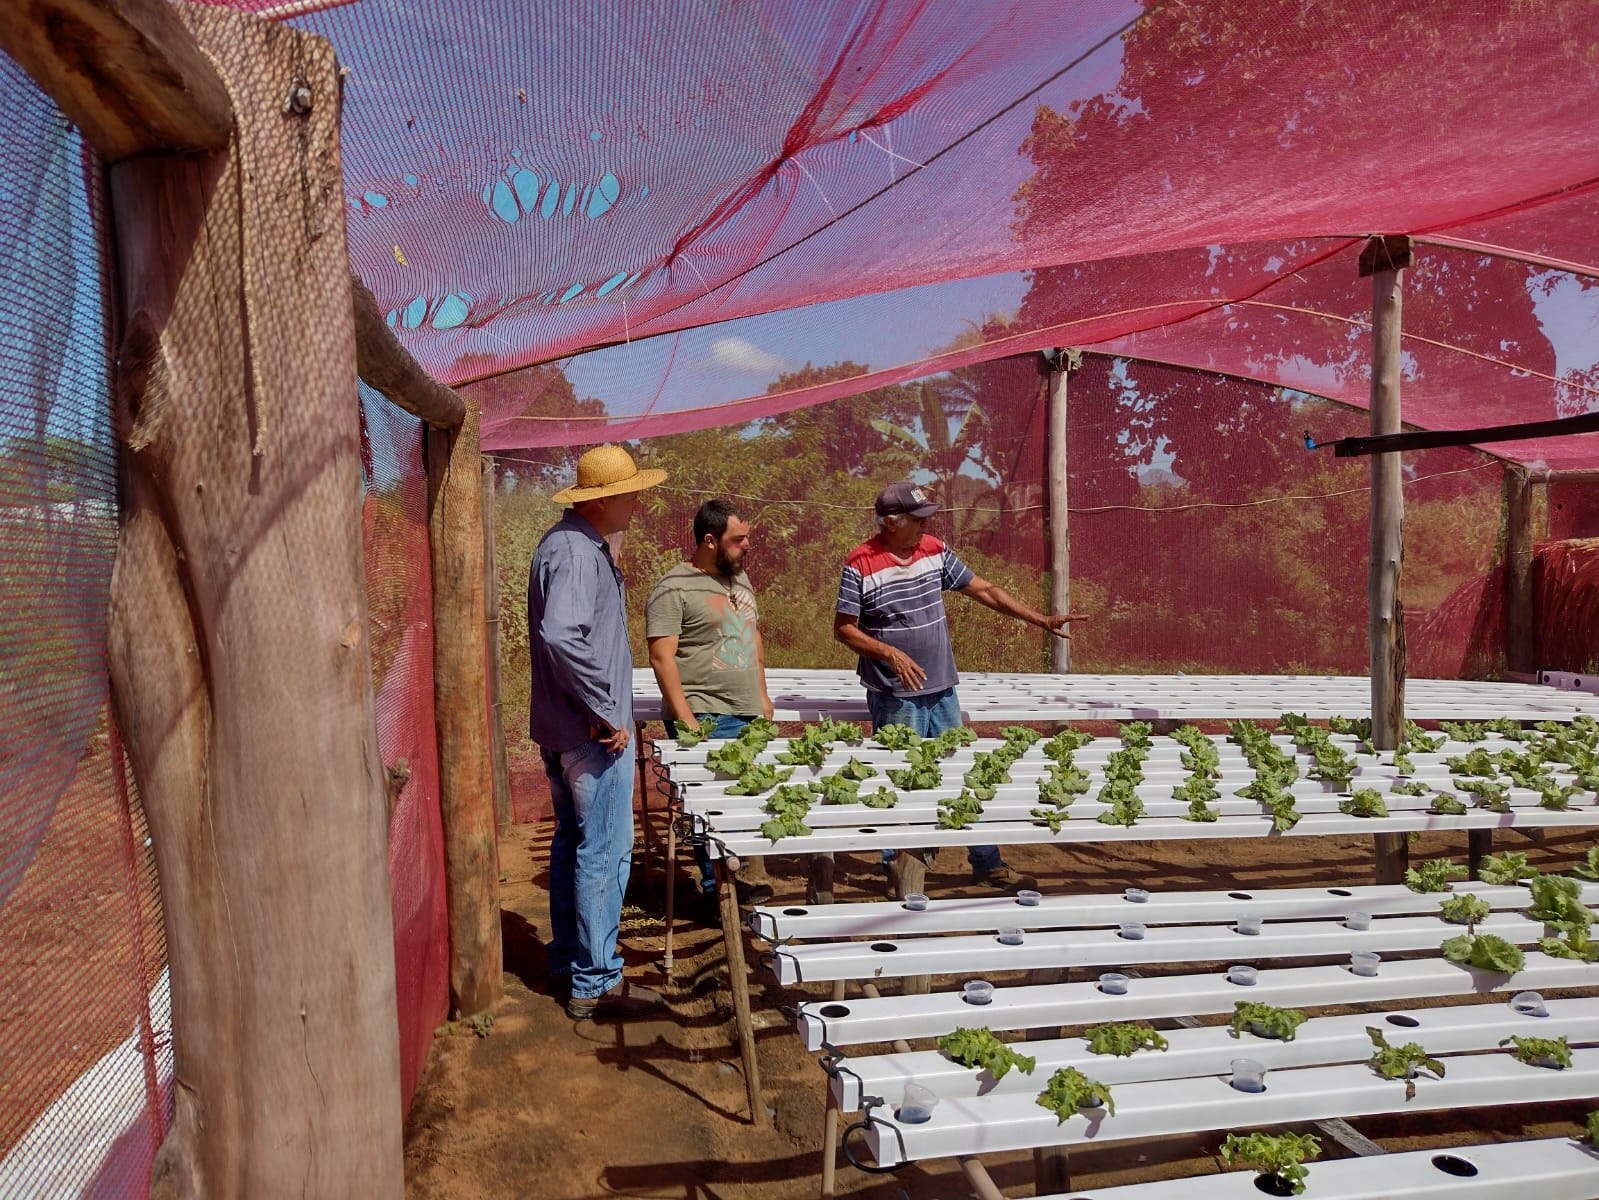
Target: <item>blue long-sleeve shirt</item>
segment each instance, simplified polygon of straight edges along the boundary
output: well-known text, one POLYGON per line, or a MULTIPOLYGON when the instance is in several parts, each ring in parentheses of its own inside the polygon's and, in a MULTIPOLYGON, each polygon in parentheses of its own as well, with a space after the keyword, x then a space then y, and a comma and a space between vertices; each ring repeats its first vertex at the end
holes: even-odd
POLYGON ((540 542, 529 571, 528 620, 532 681, 529 735, 545 750, 556 754, 589 740, 598 723, 613 729, 629 728, 632 721, 632 663, 626 625, 625 586, 605 541, 588 521, 569 508, 540 542))

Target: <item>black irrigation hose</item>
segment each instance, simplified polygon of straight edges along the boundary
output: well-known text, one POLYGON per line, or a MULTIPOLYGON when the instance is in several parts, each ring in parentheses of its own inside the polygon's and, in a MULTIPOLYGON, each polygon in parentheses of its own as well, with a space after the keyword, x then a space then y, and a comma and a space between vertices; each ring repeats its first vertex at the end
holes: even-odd
POLYGON ((883 1122, 874 1122, 871 1112, 872 1107, 882 1103, 881 1098, 867 1097, 865 1101, 865 1114, 863 1119, 853 1123, 845 1128, 841 1135, 840 1148, 846 1160, 858 1170, 872 1174, 894 1174, 908 1158, 906 1154, 903 1139, 897 1127, 883 1122), (892 1129, 899 1144, 901 1160, 900 1164, 888 1166, 873 1166, 862 1163, 854 1157, 848 1141, 854 1132, 867 1129, 875 1123, 892 1129))

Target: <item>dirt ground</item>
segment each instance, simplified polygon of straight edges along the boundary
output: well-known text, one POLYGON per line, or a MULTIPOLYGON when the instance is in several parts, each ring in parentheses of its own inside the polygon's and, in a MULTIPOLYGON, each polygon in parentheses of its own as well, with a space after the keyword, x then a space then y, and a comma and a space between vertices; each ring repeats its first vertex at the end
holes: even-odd
MULTIPOLYGON (((824 1076, 776 1008, 804 996, 780 989, 752 961, 751 984, 766 1105, 774 1116, 771 1128, 757 1131, 748 1121, 720 935, 705 917, 678 921, 676 978, 662 980, 661 888, 645 896, 638 869, 621 937, 630 975, 665 991, 670 1012, 654 1022, 574 1024, 549 994, 542 940, 548 936, 547 860, 548 824, 520 823, 502 850, 506 993, 487 1038, 462 1030, 437 1039, 407 1125, 407 1191, 412 1200, 482 1200, 525 1197, 566 1200, 620 1196, 693 1200, 795 1200, 819 1196, 824 1076)), ((1029 847, 1006 851, 1011 863, 1038 876, 1045 893, 1112 891, 1134 884, 1164 889, 1274 887, 1371 882, 1370 838, 1304 838, 1278 841, 1138 843, 1083 848, 1029 847)), ((1587 1105, 1543 1105, 1358 1121, 1359 1130, 1391 1151, 1537 1136, 1575 1135, 1587 1105)), ((1097 1187, 1217 1171, 1219 1134, 1072 1151, 1074 1197, 1097 1187)), ((838 1195, 889 1200, 903 1188, 913 1198, 970 1194, 957 1165, 948 1159, 877 1176, 860 1172, 839 1161, 838 1195)), ((1540 837, 1500 834, 1495 849, 1525 849, 1550 869, 1580 858, 1592 836, 1581 832, 1540 837)), ((838 900, 881 899, 883 879, 868 855, 839 858, 838 900)), ((1030 1154, 986 1156, 983 1161, 1007 1196, 1034 1195, 1030 1154)), ((779 901, 802 901, 806 884, 801 860, 773 857, 766 861, 779 901)), ((933 895, 961 895, 967 880, 964 861, 947 851, 926 889, 933 895)), ((1412 858, 1464 857, 1464 835, 1428 835, 1412 847, 1412 858)), ((691 898, 687 871, 680 879, 679 913, 691 898)), ((1324 1158, 1346 1153, 1328 1142, 1324 1158)))

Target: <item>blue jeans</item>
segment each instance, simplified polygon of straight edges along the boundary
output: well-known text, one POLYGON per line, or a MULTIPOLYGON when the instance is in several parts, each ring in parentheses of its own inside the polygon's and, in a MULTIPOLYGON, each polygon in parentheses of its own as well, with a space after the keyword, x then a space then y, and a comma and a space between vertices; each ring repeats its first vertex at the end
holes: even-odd
MULTIPOLYGON (((866 693, 868 712, 875 730, 891 725, 906 725, 923 737, 932 738, 961 724, 960 708, 955 688, 925 695, 904 697, 868 689, 866 693)), ((968 847, 968 860, 974 871, 985 873, 1002 865, 1002 858, 997 845, 968 847)), ((890 849, 882 853, 885 864, 895 855, 890 849)))
MULTIPOLYGON (((707 719, 714 719, 717 723, 709 735, 710 739, 734 739, 755 719, 751 717, 729 714, 694 713, 695 720, 701 722, 707 719)), ((694 847, 694 856, 700 871, 702 892, 708 895, 715 895, 716 880, 713 862, 706 845, 702 844, 694 847)), ((672 722, 672 732, 681 727, 681 722, 672 722)))
POLYGON ((630 868, 634 837, 632 796, 634 774, 630 755, 607 751, 599 742, 591 740, 558 754, 541 751, 557 821, 550 851, 550 899, 552 940, 549 949, 551 975, 570 974, 572 996, 590 999, 606 993, 621 980, 623 960, 617 949, 621 911, 630 868))

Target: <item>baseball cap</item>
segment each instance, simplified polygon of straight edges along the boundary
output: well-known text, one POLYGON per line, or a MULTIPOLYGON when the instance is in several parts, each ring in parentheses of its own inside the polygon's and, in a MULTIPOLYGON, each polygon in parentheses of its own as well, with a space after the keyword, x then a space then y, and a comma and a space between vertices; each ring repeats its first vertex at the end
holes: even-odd
POLYGON ((908 481, 892 483, 877 496, 875 509, 878 516, 905 514, 922 519, 929 517, 938 511, 938 506, 920 486, 908 481))

